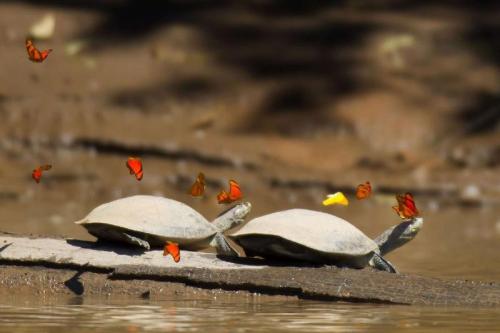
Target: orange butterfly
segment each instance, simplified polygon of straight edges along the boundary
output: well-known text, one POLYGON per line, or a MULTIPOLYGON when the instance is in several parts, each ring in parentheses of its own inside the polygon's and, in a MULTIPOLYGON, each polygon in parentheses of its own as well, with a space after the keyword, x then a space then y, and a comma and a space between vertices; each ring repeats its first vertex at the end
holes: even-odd
POLYGON ((130 174, 134 174, 136 178, 136 179, 140 181, 143 177, 143 170, 141 158, 129 157, 126 163, 127 168, 128 167, 130 174))
POLYGON ((34 169, 32 173, 32 178, 36 181, 34 182, 39 183, 41 179, 42 176, 42 172, 45 171, 49 170, 53 167, 52 166, 47 164, 48 165, 42 165, 34 169))
POLYGON ((367 181, 363 184, 359 184, 357 187, 356 192, 356 198, 359 200, 364 199, 370 196, 372 191, 371 185, 369 181, 367 181))
POLYGON ((230 180, 229 182, 229 186, 230 186, 229 192, 224 191, 226 190, 221 190, 221 192, 217 195, 217 199, 219 204, 224 203, 229 203, 242 199, 243 197, 239 184, 234 180, 230 180))
POLYGON ((403 219, 411 218, 415 217, 419 215, 419 212, 416 207, 412 194, 407 192, 403 196, 402 194, 396 195, 396 198, 398 202, 398 206, 394 206, 392 207, 397 214, 403 219))
POLYGON ((191 196, 196 197, 201 196, 204 194, 206 182, 205 184, 205 178, 204 173, 200 172, 197 177, 194 183, 191 187, 189 192, 188 192, 191 196))
POLYGON ((48 56, 51 51, 52 53, 52 49, 42 50, 44 51, 39 51, 34 45, 31 39, 26 39, 26 47, 28 55, 30 60, 34 62, 43 62, 48 56))
POLYGON ((176 263, 180 261, 180 251, 179 247, 177 243, 167 241, 164 247, 164 249, 163 256, 167 256, 168 254, 172 255, 173 259, 176 263))

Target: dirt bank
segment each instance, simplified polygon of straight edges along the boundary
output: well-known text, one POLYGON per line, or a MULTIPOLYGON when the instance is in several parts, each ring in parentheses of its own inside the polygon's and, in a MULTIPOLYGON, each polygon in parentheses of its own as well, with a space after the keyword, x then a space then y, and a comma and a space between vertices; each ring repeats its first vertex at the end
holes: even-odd
POLYGON ((184 292, 195 293, 202 289, 201 296, 216 292, 224 293, 228 296, 241 295, 246 297, 252 293, 334 301, 399 304, 438 305, 500 306, 500 285, 496 283, 487 283, 476 281, 435 279, 416 275, 386 273, 367 268, 361 270, 331 267, 303 266, 288 263, 267 261, 249 258, 220 258, 210 253, 182 251, 182 260, 177 264, 163 256, 160 250, 141 252, 114 245, 102 245, 75 240, 2 236, 0 240, 3 244, 0 254, 0 263, 5 266, 0 283, 3 290, 23 290, 36 293, 66 293, 98 295, 126 294, 133 296, 153 294, 161 298, 184 292))

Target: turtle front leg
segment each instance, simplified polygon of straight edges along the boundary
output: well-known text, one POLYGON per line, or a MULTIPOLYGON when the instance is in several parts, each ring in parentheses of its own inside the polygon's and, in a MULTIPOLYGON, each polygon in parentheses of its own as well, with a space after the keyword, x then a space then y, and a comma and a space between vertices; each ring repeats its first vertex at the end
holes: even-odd
POLYGON ((214 237, 210 243, 210 246, 215 247, 216 250, 218 255, 237 257, 239 256, 237 252, 230 246, 225 237, 222 233, 218 232, 217 232, 214 237))
POLYGON ((124 232, 122 233, 123 235, 124 239, 127 243, 141 247, 147 250, 150 250, 150 246, 149 242, 146 241, 137 237, 131 235, 124 232))
POLYGON ((369 262, 369 265, 374 268, 379 270, 388 272, 393 273, 398 273, 397 269, 394 266, 394 265, 384 258, 375 252, 369 262))

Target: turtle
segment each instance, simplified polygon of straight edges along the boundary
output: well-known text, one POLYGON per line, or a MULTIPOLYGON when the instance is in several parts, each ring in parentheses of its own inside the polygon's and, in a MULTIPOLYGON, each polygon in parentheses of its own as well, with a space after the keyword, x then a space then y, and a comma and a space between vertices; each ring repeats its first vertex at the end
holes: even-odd
POLYGON ((383 256, 414 238, 423 225, 423 219, 419 217, 408 219, 388 229, 374 240, 370 238, 357 228, 345 220, 334 215, 322 212, 304 209, 291 209, 273 213, 256 218, 250 221, 239 230, 228 237, 244 249, 246 256, 258 256, 270 259, 289 259, 324 264, 332 264, 343 267, 362 268, 368 265, 376 269, 396 273, 396 268, 387 260, 383 256))
POLYGON ((101 240, 109 240, 117 242, 123 242, 149 250, 153 247, 159 247, 164 246, 166 241, 177 242, 182 249, 197 250, 211 246, 215 248, 219 255, 236 255, 224 239, 223 232, 243 222, 251 209, 251 205, 248 201, 231 207, 222 213, 211 223, 195 210, 187 205, 175 200, 158 196, 146 195, 136 195, 115 200, 101 205, 92 210, 85 218, 75 222, 86 228, 89 233, 101 240))

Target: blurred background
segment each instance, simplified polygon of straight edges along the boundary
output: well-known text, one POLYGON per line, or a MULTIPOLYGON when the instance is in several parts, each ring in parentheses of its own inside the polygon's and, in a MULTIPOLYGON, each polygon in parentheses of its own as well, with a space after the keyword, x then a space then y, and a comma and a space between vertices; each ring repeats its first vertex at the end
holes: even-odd
POLYGON ((426 223, 418 238, 388 257, 401 271, 420 274, 499 280, 500 270, 497 257, 500 250, 500 12, 498 2, 381 0, 320 1, 272 0, 233 1, 33 0, 0 2, 0 161, 0 231, 93 239, 74 223, 99 204, 129 195, 150 194, 167 196, 189 204, 211 220, 223 209, 214 198, 231 177, 240 183, 246 199, 253 203, 252 217, 282 209, 301 207, 329 212, 345 218, 372 237, 400 221, 392 209, 395 193, 412 192, 426 223), (54 49, 44 63, 29 62, 23 41, 30 34, 39 49, 54 49), (207 176, 207 196, 199 201, 185 194, 200 170, 207 176), (144 179, 138 183, 124 165, 128 156, 141 156, 144 164, 144 179), (326 194, 342 190, 352 202, 346 207, 320 205, 326 194), (375 195, 360 202, 353 197, 356 184, 371 181, 375 195), (46 163, 54 165, 37 185, 31 178, 32 169, 46 163))

